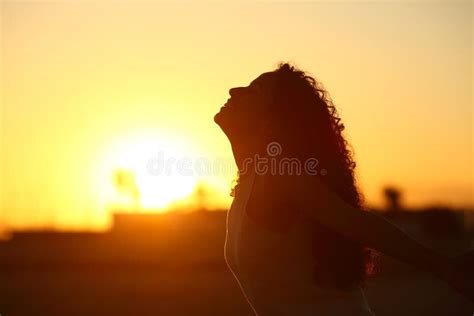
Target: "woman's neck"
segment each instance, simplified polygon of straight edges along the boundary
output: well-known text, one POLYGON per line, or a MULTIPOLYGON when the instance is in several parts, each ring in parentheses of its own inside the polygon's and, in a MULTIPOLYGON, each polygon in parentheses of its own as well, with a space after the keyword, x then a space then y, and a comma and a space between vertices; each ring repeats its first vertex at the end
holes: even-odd
POLYGON ((241 147, 237 148, 234 147, 233 150, 234 158, 238 168, 239 180, 245 179, 257 170, 255 168, 256 160, 260 154, 256 153, 256 151, 244 150, 243 151, 241 147))

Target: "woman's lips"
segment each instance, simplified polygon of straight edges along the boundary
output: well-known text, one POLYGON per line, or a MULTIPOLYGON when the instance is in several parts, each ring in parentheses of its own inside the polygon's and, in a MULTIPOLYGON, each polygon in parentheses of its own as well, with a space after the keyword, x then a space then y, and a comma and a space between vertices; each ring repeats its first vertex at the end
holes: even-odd
POLYGON ((233 102, 234 103, 232 99, 230 98, 228 99, 227 99, 226 103, 223 105, 227 107, 232 106, 233 102))

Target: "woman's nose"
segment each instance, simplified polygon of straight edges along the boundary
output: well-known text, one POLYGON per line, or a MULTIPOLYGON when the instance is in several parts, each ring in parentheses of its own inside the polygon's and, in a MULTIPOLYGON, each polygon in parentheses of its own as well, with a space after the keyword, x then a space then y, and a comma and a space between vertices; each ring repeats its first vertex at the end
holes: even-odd
POLYGON ((237 96, 241 92, 242 88, 238 87, 239 88, 231 88, 229 91, 230 96, 233 97, 237 96))

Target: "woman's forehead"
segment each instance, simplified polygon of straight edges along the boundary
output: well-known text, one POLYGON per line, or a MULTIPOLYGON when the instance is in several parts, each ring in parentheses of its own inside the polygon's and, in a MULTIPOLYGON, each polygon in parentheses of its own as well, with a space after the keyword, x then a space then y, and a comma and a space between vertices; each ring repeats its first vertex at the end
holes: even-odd
POLYGON ((276 81, 276 77, 274 72, 265 72, 267 73, 263 73, 253 80, 250 85, 255 85, 264 86, 270 88, 271 88, 275 85, 276 81))

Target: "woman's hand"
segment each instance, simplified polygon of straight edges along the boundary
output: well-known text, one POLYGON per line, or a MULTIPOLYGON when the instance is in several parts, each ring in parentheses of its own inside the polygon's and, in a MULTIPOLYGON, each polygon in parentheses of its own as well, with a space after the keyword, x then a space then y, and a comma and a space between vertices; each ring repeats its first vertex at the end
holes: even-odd
POLYGON ((474 302, 474 250, 470 250, 470 251, 458 256, 451 260, 451 265, 447 270, 442 278, 454 289, 458 292, 466 297, 470 300, 474 302))

